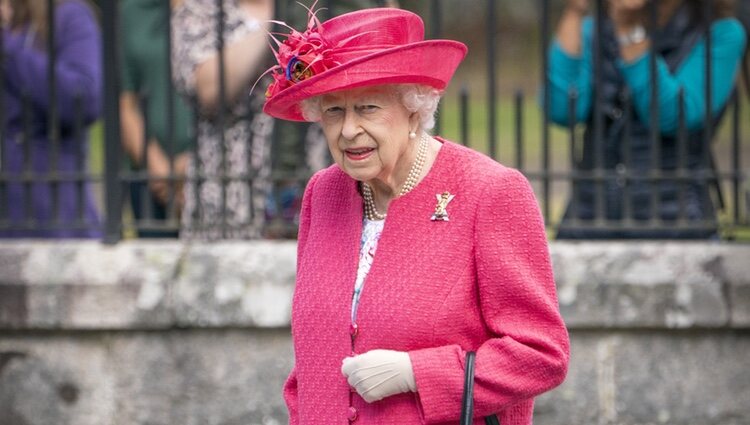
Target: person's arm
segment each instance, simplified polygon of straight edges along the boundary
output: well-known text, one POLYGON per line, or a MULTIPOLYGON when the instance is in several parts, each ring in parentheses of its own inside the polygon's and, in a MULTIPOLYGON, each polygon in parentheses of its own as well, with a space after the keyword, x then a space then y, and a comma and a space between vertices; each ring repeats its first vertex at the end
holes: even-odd
POLYGON ((575 93, 575 123, 586 121, 590 113, 592 101, 592 42, 593 20, 588 17, 584 18, 575 10, 565 11, 561 20, 556 38, 551 45, 548 54, 549 62, 548 77, 549 81, 548 90, 550 108, 549 113, 550 118, 554 123, 565 126, 570 125, 570 115, 569 110, 571 93, 575 93))
MULTIPOLYGON (((494 336, 477 348, 474 395, 476 416, 488 416, 556 387, 566 377, 569 355, 568 333, 559 312, 544 225, 534 194, 527 180, 517 170, 505 169, 490 181, 484 192, 490 198, 481 203, 475 219, 475 257, 480 308, 487 327, 494 336)), ((460 414, 463 386, 465 353, 458 344, 410 352, 422 412, 426 424, 456 421, 460 414)))
POLYGON ((120 96, 120 113, 121 135, 121 141, 124 150, 132 162, 137 166, 141 166, 143 154, 144 138, 144 124, 137 94, 130 92, 123 92, 120 96))
POLYGON ((588 12, 588 1, 584 0, 569 0, 565 8, 562 13, 557 29, 556 36, 560 48, 568 55, 572 57, 580 57, 582 53, 582 28, 583 22, 588 12))
MULTIPOLYGON (((84 124, 89 124, 98 118, 102 109, 101 36, 91 10, 82 3, 71 1, 58 6, 55 17, 56 31, 56 52, 55 73, 57 86, 56 105, 60 120, 65 124, 72 125, 78 117, 77 112, 79 106, 84 124)), ((47 82, 48 54, 36 47, 25 46, 25 35, 14 33, 9 38, 7 30, 4 34, 5 72, 6 84, 14 86, 19 92, 28 94, 32 102, 37 108, 47 110, 52 106, 47 82)))
POLYGON ((313 195, 315 183, 322 171, 317 171, 310 179, 307 184, 303 195, 302 204, 299 215, 299 229, 297 239, 298 243, 297 248, 297 266, 298 270, 302 258, 304 257, 304 248, 305 248, 310 227, 311 209, 313 195))
MULTIPOLYGON (((257 24, 257 30, 252 30, 240 39, 226 45, 224 51, 225 83, 225 99, 230 104, 235 102, 243 95, 248 95, 247 90, 255 81, 261 73, 261 67, 269 52, 266 33, 267 27, 266 22, 273 18, 273 0, 252 0, 246 8, 239 8, 238 13, 247 13, 246 20, 249 26, 257 24)), ((219 56, 217 51, 195 67, 195 87, 197 98, 202 109, 206 112, 211 113, 216 111, 220 101, 219 56)))
MULTIPOLYGON (((142 158, 142 152, 144 144, 144 124, 138 92, 140 91, 143 84, 139 76, 136 60, 133 56, 131 50, 136 48, 130 42, 128 32, 122 31, 119 38, 120 44, 118 51, 120 62, 120 93, 119 102, 121 133, 121 143, 124 151, 134 166, 140 166, 142 158)), ((130 18, 135 15, 129 8, 135 6, 134 2, 125 1, 119 3, 122 28, 131 28, 138 23, 130 22, 130 18)))
MULTIPOLYGON (((657 71, 659 110, 659 122, 661 133, 675 134, 679 123, 678 101, 680 89, 684 90, 684 106, 686 125, 689 129, 697 129, 703 127, 706 110, 705 87, 705 41, 701 40, 693 49, 675 73, 671 73, 662 57, 656 57, 657 71)), ((734 19, 724 19, 714 23, 711 28, 712 42, 711 52, 712 70, 712 113, 717 114, 727 102, 734 86, 747 39, 742 25, 734 19)), ((643 123, 650 123, 651 86, 650 67, 650 53, 646 53, 631 62, 621 61, 620 69, 628 86, 630 87, 637 116, 643 123)))
MULTIPOLYGON (((311 177, 305 189, 301 206, 297 249, 297 270, 304 254, 304 248, 305 248, 310 227, 312 198, 315 184, 320 173, 320 171, 311 177)), ((288 409, 290 425, 299 425, 298 404, 297 381, 296 366, 291 372, 284 385, 283 392, 283 396, 288 409)), ((293 306, 296 305, 296 297, 297 293, 295 288, 293 306)))
MULTIPOLYGON (((120 97, 121 141, 126 154, 137 167, 143 167, 144 129, 144 123, 137 95, 132 92, 123 92, 120 97)), ((167 178, 170 174, 170 159, 155 138, 148 141, 147 166, 149 176, 157 178, 167 178)), ((166 204, 169 200, 171 183, 167 180, 149 180, 149 189, 162 204, 166 204)), ((186 152, 175 156, 172 166, 172 173, 176 176, 185 176, 187 168, 188 156, 186 152)), ((171 192, 179 206, 182 202, 182 181, 178 181, 171 192)))

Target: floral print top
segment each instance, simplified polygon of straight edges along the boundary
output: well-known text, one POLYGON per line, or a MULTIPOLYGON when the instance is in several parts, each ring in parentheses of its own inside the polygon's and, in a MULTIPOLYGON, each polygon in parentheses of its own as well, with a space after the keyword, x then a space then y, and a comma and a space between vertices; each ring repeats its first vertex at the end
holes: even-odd
MULTIPOLYGON (((270 143, 274 123, 271 117, 261 112, 265 91, 257 88, 247 100, 228 106, 223 123, 212 117, 199 114, 196 131, 197 150, 188 168, 188 181, 185 185, 185 205, 183 209, 181 237, 206 239, 210 240, 226 238, 259 238, 264 225, 266 201, 271 185, 270 143), (229 178, 222 186, 222 175, 229 178)), ((196 102, 195 70, 197 66, 217 53, 219 41, 217 26, 219 12, 216 2, 203 0, 187 0, 172 12, 172 49, 173 77, 176 89, 191 101, 196 102)), ((248 16, 235 0, 224 0, 224 45, 226 46, 260 28, 247 24, 248 16)))
POLYGON ((352 303, 352 314, 351 312, 352 323, 356 322, 356 317, 357 309, 366 277, 369 272, 373 262, 378 243, 384 227, 385 220, 369 220, 365 218, 363 224, 363 229, 360 248, 359 262, 352 303))

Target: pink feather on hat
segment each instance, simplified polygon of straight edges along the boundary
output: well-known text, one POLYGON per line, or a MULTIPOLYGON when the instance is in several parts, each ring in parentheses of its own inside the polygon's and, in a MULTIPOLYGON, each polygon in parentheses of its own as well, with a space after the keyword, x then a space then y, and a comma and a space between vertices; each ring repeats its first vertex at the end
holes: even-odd
POLYGON ((271 73, 273 81, 266 90, 265 113, 278 118, 295 121, 304 121, 298 104, 303 99, 336 91, 371 85, 409 83, 425 84, 441 90, 447 86, 457 67, 466 55, 467 49, 464 44, 453 40, 424 40, 424 25, 420 16, 408 11, 391 8, 373 8, 344 14, 321 23, 310 8, 307 29, 303 32, 296 31, 282 22, 274 22, 291 29, 283 42, 270 35, 278 47, 273 52, 278 63, 263 74, 271 73))

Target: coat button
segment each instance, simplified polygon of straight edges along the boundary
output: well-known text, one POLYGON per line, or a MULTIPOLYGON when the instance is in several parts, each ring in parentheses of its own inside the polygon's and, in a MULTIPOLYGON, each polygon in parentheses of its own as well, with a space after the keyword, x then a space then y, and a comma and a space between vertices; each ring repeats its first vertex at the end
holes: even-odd
POLYGON ((351 422, 355 422, 358 417, 358 412, 356 408, 354 407, 349 407, 348 420, 351 422))
POLYGON ((358 331, 358 326, 356 323, 352 323, 350 326, 350 334, 352 337, 356 337, 358 335, 359 329, 358 331))

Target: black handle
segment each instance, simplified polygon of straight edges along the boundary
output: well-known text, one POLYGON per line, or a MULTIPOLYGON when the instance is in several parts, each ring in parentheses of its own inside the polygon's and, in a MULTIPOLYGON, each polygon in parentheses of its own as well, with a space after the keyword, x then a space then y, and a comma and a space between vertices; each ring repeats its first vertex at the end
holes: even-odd
MULTIPOLYGON (((460 419, 460 425, 471 425, 473 421, 473 405, 474 399, 473 395, 474 383, 475 352, 467 352, 465 360, 465 375, 461 414, 460 419)), ((497 415, 491 415, 485 418, 485 425, 501 425, 497 415)))
POLYGON ((471 425, 473 416, 473 398, 474 374, 475 352, 467 352, 465 362, 465 375, 462 405, 460 420, 460 425, 471 425))

